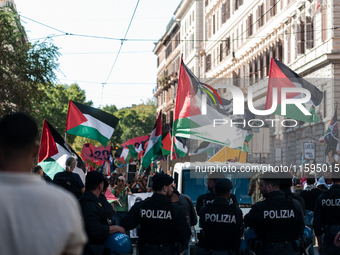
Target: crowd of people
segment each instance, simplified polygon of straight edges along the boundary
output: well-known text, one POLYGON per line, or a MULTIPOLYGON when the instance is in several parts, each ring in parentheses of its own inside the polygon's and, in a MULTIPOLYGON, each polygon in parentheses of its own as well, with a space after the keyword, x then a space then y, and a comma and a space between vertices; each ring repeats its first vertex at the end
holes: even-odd
MULTIPOLYGON (((247 248, 242 252, 254 252, 258 254, 304 254, 313 254, 312 236, 314 231, 317 238, 319 254, 340 254, 340 174, 332 170, 338 162, 330 155, 332 166, 322 176, 316 175, 307 164, 301 176, 297 173, 264 173, 259 178, 259 190, 263 197, 254 203, 249 212, 243 215, 236 196, 231 193, 233 186, 230 180, 218 175, 209 175, 207 181, 208 193, 197 197, 196 211, 190 197, 179 193, 174 186, 172 177, 162 173, 153 174, 152 187, 148 187, 148 177, 138 173, 132 181, 127 181, 124 174, 107 176, 97 171, 88 172, 84 184, 78 174, 72 173, 77 163, 72 156, 65 161, 66 171, 55 174, 53 180, 48 177, 41 166, 32 167, 32 163, 37 156, 39 148, 36 142, 38 138, 38 126, 32 118, 21 112, 4 116, 0 121, 0 190, 1 194, 0 221, 0 254, 82 254, 87 255, 132 254, 131 242, 128 236, 129 231, 138 227, 138 250, 140 255, 163 255, 188 254, 188 246, 191 235, 191 227, 197 224, 197 214, 201 230, 199 255, 239 255, 243 236, 247 248), (128 195, 138 192, 152 191, 152 197, 128 207, 128 195), (109 239, 116 244, 106 244, 109 239), (114 251, 117 247, 121 251, 114 251)), ((254 191, 252 182, 250 191, 254 191)))

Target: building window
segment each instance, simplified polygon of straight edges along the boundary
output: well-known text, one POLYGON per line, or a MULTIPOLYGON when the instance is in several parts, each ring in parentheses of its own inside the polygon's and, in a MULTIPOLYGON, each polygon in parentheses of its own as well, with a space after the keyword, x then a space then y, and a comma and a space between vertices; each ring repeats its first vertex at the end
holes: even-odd
POLYGON ((252 25, 253 23, 252 15, 251 13, 248 17, 247 21, 248 25, 247 23, 248 33, 248 37, 250 37, 253 33, 252 25))
POLYGON ((321 27, 322 31, 321 32, 322 37, 322 41, 325 41, 327 38, 327 12, 326 8, 322 7, 321 8, 321 24, 322 22, 321 27))
POLYGON ((205 0, 205 5, 206 7, 209 3, 209 1, 207 0, 205 0))
POLYGON ((226 21, 226 3, 224 3, 222 4, 221 15, 221 24, 224 24, 226 21))
POLYGON ((213 34, 215 34, 215 15, 213 15, 213 22, 212 20, 213 24, 213 34))
POLYGON ((263 14, 263 5, 264 4, 258 6, 258 27, 262 27, 263 25, 263 19, 264 21, 263 14))
POLYGON ((327 92, 325 89, 324 93, 323 104, 323 118, 326 118, 327 116, 327 99, 326 101, 327 96, 327 92))
POLYGON ((223 50, 223 46, 222 42, 219 46, 219 51, 220 63, 222 61, 224 57, 223 50))
POLYGON ((275 58, 281 62, 283 62, 283 49, 281 40, 277 41, 277 42, 275 46, 275 58))
POLYGON ((259 54, 257 57, 257 69, 256 78, 257 80, 261 80, 263 78, 262 75, 261 69, 262 67, 262 56, 259 54))
POLYGON ((211 21, 212 21, 209 17, 208 22, 208 38, 212 37, 211 36, 211 21))
POLYGON ((190 53, 194 48, 194 32, 191 36, 191 48, 190 53))
POLYGON ((172 43, 170 42, 166 49, 166 58, 168 58, 168 57, 172 52, 172 43))
POLYGON ((306 16, 306 48, 308 49, 312 49, 314 47, 314 43, 313 23, 312 18, 308 16, 306 16))
POLYGON ((230 17, 230 0, 226 0, 226 7, 225 5, 226 9, 226 13, 225 11, 226 19, 227 21, 230 17))
POLYGON ((304 24, 300 19, 300 23, 297 24, 296 35, 297 54, 297 56, 303 54, 304 54, 305 39, 304 32, 304 24))
POLYGON ((193 9, 192 16, 192 20, 194 23, 194 11, 193 9))
POLYGON ((209 71, 211 68, 211 54, 210 54, 206 56, 206 71, 209 71))
POLYGON ((225 53, 227 57, 230 53, 230 37, 228 37, 226 38, 225 53))
POLYGON ((270 0, 270 9, 271 7, 270 12, 270 16, 272 17, 276 15, 277 11, 277 1, 275 0, 270 0))
POLYGON ((238 10, 239 4, 239 0, 234 0, 234 11, 238 10))

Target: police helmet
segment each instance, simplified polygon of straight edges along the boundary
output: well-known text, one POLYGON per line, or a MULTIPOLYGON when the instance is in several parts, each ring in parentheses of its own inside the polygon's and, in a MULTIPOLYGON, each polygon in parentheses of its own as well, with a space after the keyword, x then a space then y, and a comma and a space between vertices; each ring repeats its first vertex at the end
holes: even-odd
POLYGON ((303 235, 304 246, 306 250, 307 252, 308 250, 313 243, 313 233, 309 227, 305 226, 304 232, 303 235))
POLYGON ((132 254, 132 243, 130 239, 127 235, 120 233, 117 232, 112 234, 105 240, 104 247, 110 250, 112 255, 128 255, 132 254))

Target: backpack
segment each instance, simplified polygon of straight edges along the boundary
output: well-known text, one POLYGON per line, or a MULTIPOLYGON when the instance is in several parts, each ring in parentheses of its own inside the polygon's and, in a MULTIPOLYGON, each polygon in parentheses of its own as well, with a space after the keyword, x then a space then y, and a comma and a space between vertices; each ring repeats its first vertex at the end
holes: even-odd
POLYGON ((77 188, 75 184, 70 176, 62 175, 64 176, 58 176, 58 178, 55 178, 54 183, 57 185, 62 187, 72 193, 79 199, 81 195, 81 193, 77 188))

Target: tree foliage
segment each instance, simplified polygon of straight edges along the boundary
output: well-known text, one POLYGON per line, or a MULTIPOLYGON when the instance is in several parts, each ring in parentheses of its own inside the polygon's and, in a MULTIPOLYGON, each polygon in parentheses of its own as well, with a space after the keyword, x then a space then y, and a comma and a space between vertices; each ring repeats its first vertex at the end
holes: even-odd
POLYGON ((19 17, 14 9, 7 7, 2 7, 0 10, 0 97, 0 116, 13 111, 22 111, 31 112, 34 104, 38 103, 45 99, 45 94, 43 91, 52 87, 53 82, 57 79, 54 72, 58 67, 57 61, 60 54, 57 47, 49 40, 32 44, 27 41, 27 37, 24 28, 21 26, 19 17))
POLYGON ((151 100, 147 100, 147 101, 132 108, 123 108, 118 110, 114 105, 108 106, 103 107, 103 110, 114 115, 120 119, 111 139, 112 145, 120 145, 128 140, 139 136, 150 135, 153 129, 156 119, 156 106, 155 102, 151 100))
MULTIPOLYGON (((86 98, 85 91, 81 89, 77 84, 65 85, 61 85, 59 84, 54 86, 46 88, 42 93, 46 94, 45 100, 41 100, 39 103, 34 105, 32 113, 33 117, 37 120, 40 130, 42 127, 44 117, 62 136, 65 132, 69 100, 88 105, 88 106, 92 106, 92 101, 86 102, 86 98)), ((69 143, 73 143, 75 136, 71 135, 67 135, 67 139, 69 143)))

